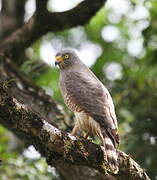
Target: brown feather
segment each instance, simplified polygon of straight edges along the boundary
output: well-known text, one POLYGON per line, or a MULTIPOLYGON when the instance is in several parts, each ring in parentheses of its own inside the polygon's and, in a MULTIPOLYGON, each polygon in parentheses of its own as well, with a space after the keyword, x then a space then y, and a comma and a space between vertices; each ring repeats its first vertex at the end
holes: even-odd
MULTIPOLYGON (((70 98, 73 103, 73 104, 77 104, 78 106, 92 117, 99 123, 106 128, 117 129, 117 121, 116 116, 114 110, 114 106, 111 98, 106 88, 104 88, 102 84, 96 79, 93 80, 92 78, 84 76, 79 73, 78 73, 74 71, 67 73, 64 79, 64 85, 63 96, 65 100, 65 104, 66 102, 66 97, 68 94, 70 98)), ((69 107, 72 111, 76 110, 70 107, 69 107)))
POLYGON ((69 69, 61 71, 60 84, 61 91, 65 102, 70 109, 74 112, 77 120, 75 127, 88 131, 90 134, 94 134, 100 137, 104 148, 104 154, 108 161, 109 165, 112 170, 116 171, 118 170, 117 159, 116 148, 119 143, 119 137, 117 131, 118 127, 117 126, 117 121, 113 104, 112 99, 107 89, 103 85, 88 68, 81 64, 81 67, 73 66, 77 69, 69 69))

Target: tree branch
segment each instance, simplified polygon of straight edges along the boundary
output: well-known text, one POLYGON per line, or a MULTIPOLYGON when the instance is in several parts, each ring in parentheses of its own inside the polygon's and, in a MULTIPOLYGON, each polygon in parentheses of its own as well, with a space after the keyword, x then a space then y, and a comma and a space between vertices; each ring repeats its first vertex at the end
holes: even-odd
POLYGON ((13 1, 7 0, 2 0, 1 5, 2 3, 2 7, 0 15, 0 41, 5 38, 9 35, 15 30, 21 26, 22 26, 23 23, 25 10, 24 9, 26 0, 11 0, 13 1))
POLYGON ((60 122, 63 118, 63 113, 59 110, 58 106, 52 99, 49 95, 47 95, 43 89, 37 86, 33 83, 21 72, 19 70, 13 62, 9 59, 3 56, 0 56, 0 64, 1 80, 6 80, 10 82, 11 84, 9 91, 17 100, 33 111, 39 114, 50 123, 56 126, 57 127, 56 122, 60 122))
MULTIPOLYGON (((79 25, 83 25, 87 23, 103 5, 106 0, 98 0, 93 2, 93 0, 85 0, 71 10, 63 12, 56 12, 50 13, 47 9, 41 8, 43 10, 39 11, 37 10, 36 12, 30 20, 19 29, 17 31, 13 32, 11 36, 10 36, 6 39, 0 44, 1 54, 4 54, 8 56, 16 56, 17 58, 18 53, 21 52, 30 45, 43 35, 50 31, 54 32, 63 30, 79 25)), ((39 9, 41 6, 38 5, 39 9)))
MULTIPOLYGON (((94 144, 89 141, 82 139, 78 139, 65 132, 61 131, 55 127, 51 125, 42 118, 35 113, 30 110, 9 94, 8 95, 9 87, 6 87, 4 83, 0 83, 0 121, 4 126, 8 128, 20 137, 22 137, 33 144, 46 159, 49 165, 53 165, 56 160, 61 160, 67 162, 71 164, 87 166, 95 169, 102 173, 105 173, 107 166, 103 159, 103 153, 99 145, 94 144)), ((136 162, 123 152, 118 151, 118 156, 119 166, 120 170, 117 175, 114 175, 119 179, 123 179, 124 177, 131 180, 140 180, 138 179, 148 180, 149 178, 145 172, 136 162)))

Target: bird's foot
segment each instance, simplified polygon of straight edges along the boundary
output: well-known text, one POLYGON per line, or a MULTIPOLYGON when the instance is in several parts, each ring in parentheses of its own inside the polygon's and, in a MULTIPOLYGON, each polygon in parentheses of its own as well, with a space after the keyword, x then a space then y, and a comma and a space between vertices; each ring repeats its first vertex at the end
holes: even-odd
POLYGON ((75 138, 80 138, 80 136, 75 133, 71 132, 70 135, 77 137, 75 138))
POLYGON ((89 133, 87 133, 84 137, 84 139, 88 139, 89 135, 89 133))

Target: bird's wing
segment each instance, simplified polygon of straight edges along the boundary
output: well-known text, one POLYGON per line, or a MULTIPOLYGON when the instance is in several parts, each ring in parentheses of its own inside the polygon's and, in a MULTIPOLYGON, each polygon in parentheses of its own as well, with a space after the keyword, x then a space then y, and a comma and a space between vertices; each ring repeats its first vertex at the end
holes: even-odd
POLYGON ((102 85, 100 81, 93 76, 91 76, 91 74, 88 76, 81 75, 81 73, 79 73, 72 71, 66 75, 65 82, 66 91, 68 92, 75 103, 76 103, 87 113, 96 121, 103 127, 108 128, 113 130, 117 130, 117 121, 113 104, 112 99, 107 89, 102 85))

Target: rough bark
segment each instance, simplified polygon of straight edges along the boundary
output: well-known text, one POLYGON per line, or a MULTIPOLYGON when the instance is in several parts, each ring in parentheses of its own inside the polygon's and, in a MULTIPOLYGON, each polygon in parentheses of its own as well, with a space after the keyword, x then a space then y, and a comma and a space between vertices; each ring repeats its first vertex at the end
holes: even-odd
MULTIPOLYGON (((100 146, 93 143, 87 140, 80 138, 79 139, 71 135, 66 132, 62 131, 51 125, 41 117, 37 114, 28 109, 24 104, 22 104, 16 99, 8 93, 9 89, 5 83, 1 83, 0 88, 0 121, 4 126, 8 128, 16 134, 35 146, 38 151, 45 157, 49 165, 53 165, 55 161, 61 161, 66 162, 70 164, 81 165, 96 169, 96 170, 105 175, 107 171, 108 167, 103 157, 103 152, 100 146)), ((118 152, 119 173, 115 175, 113 175, 119 179, 124 179, 137 180, 141 179, 148 180, 149 178, 143 169, 130 157, 123 152, 119 151, 118 152)))
POLYGON ((84 179, 89 180, 115 180, 116 178, 110 175, 108 175, 104 176, 104 175, 100 173, 96 170, 92 168, 86 167, 88 166, 84 166, 78 165, 80 166, 75 165, 71 165, 66 163, 62 161, 57 161, 57 163, 55 165, 57 172, 59 172, 60 176, 64 178, 65 177, 70 177, 66 180, 86 180, 84 179))

